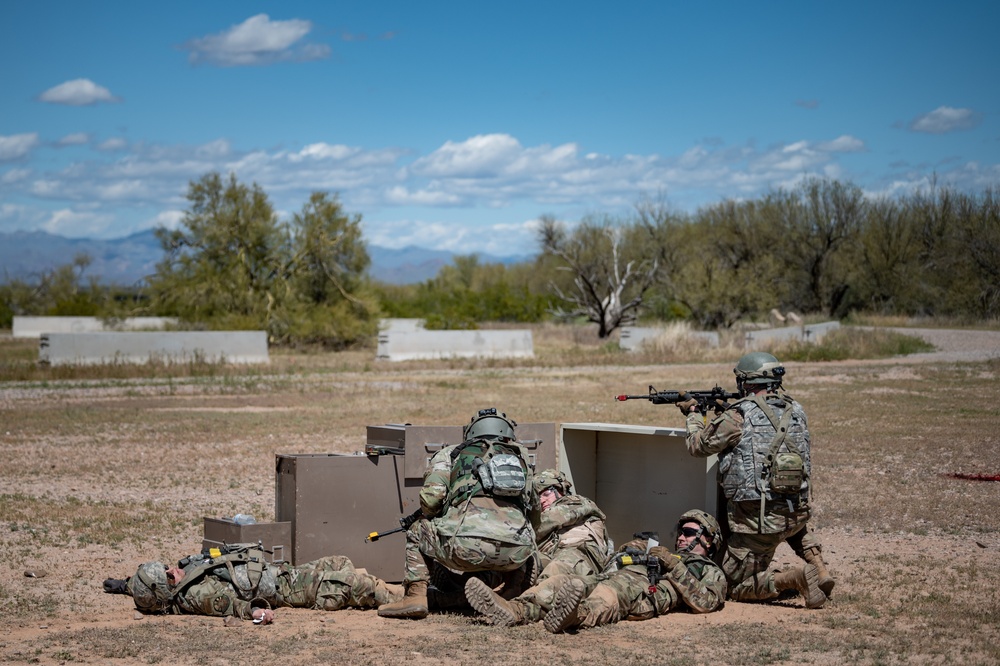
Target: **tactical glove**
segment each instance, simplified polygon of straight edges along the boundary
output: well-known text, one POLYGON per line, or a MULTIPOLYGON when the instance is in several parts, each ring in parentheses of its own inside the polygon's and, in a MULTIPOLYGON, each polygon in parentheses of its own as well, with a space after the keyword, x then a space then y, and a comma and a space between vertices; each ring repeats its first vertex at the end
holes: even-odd
POLYGON ((683 415, 687 416, 691 411, 692 407, 699 408, 698 411, 701 411, 697 400, 690 396, 689 392, 683 391, 677 396, 682 400, 676 403, 676 405, 683 415))
POLYGON ((127 587, 127 580, 120 579, 108 578, 103 583, 103 588, 105 593, 114 594, 128 594, 127 587))

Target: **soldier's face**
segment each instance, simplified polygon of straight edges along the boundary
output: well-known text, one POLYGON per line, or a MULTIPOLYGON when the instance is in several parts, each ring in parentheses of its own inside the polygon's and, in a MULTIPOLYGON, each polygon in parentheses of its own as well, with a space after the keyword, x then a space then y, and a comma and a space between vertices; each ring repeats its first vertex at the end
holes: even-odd
POLYGON ((185 574, 184 570, 175 566, 166 568, 166 575, 168 582, 171 586, 177 585, 183 578, 185 574))
POLYGON ((548 488, 541 493, 539 497, 540 499, 541 507, 543 511, 549 508, 561 496, 554 488, 548 488))
POLYGON ((685 550, 693 541, 695 544, 689 552, 703 556, 707 556, 707 551, 702 544, 701 539, 701 527, 697 522, 690 521, 682 524, 679 530, 675 549, 679 552, 685 550))

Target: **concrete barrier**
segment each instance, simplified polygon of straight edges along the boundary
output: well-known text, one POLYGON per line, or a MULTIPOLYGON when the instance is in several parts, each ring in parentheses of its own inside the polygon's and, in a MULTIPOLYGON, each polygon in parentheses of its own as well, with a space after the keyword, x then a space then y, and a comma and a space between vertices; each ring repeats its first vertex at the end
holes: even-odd
POLYGON ((377 359, 399 361, 421 359, 436 359, 461 357, 506 358, 533 358, 533 341, 531 330, 427 330, 407 327, 389 328, 380 332, 378 338, 377 359))
POLYGON ((750 331, 745 334, 745 344, 747 348, 762 344, 791 341, 818 342, 829 332, 840 328, 840 324, 837 320, 802 326, 794 326, 750 331))
POLYGON ((152 360, 166 362, 185 362, 199 360, 240 364, 267 364, 269 360, 266 331, 232 331, 186 332, 109 332, 87 333, 45 333, 40 336, 39 362, 52 365, 91 365, 107 363, 145 363, 152 360))
MULTIPOLYGON (((622 326, 620 330, 619 341, 620 348, 630 351, 635 351, 641 348, 646 342, 654 342, 657 338, 666 333, 666 329, 659 327, 646 327, 622 326)), ((709 347, 718 347, 720 343, 718 332, 698 331, 689 331, 684 333, 685 337, 701 340, 709 347)))
POLYGON ((88 332, 161 330, 168 326, 177 325, 177 319, 162 317, 135 317, 108 321, 95 317, 55 316, 13 316, 12 334, 13 338, 36 338, 45 333, 81 333, 88 332))

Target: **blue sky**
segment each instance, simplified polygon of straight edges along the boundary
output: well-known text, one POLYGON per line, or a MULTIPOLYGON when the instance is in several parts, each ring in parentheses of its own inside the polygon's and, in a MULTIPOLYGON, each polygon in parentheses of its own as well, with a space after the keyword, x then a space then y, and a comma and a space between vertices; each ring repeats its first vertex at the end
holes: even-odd
POLYGON ((416 246, 508 256, 535 252, 535 221, 546 212, 573 224, 588 214, 627 215, 642 198, 663 198, 675 209, 687 211, 728 198, 750 198, 816 174, 853 182, 873 196, 896 196, 939 182, 972 192, 1000 185, 1000 4, 993 2, 518 2, 73 2, 1 0, 0 13, 0 231, 41 230, 72 237, 115 238, 158 225, 175 226, 184 214, 188 183, 213 170, 262 186, 283 218, 300 209, 314 189, 338 193, 348 212, 362 214, 366 241, 388 247, 416 246))

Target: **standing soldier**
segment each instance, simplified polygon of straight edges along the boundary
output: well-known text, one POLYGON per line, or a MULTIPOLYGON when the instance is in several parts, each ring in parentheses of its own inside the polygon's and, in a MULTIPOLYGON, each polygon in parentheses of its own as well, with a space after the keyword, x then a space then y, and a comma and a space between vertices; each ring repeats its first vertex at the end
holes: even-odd
POLYGON ((822 559, 820 543, 808 530, 811 468, 810 438, 805 411, 781 388, 785 369, 773 355, 762 352, 751 352, 740 358, 734 370, 738 392, 742 397, 708 422, 693 398, 677 404, 687 420, 687 449, 697 458, 719 454, 719 480, 727 500, 727 514, 730 531, 723 567, 728 578, 730 598, 738 601, 771 600, 787 589, 797 591, 804 597, 806 608, 818 608, 824 605, 835 584, 822 559), (766 571, 778 546, 785 541, 805 561, 805 566, 779 573, 766 571))
POLYGON ((534 484, 542 508, 540 525, 536 531, 540 557, 543 568, 538 578, 538 583, 510 601, 498 594, 483 580, 471 578, 465 583, 465 595, 469 603, 493 623, 502 626, 513 626, 541 620, 552 606, 553 596, 560 582, 553 578, 562 575, 588 576, 602 571, 613 548, 605 523, 606 516, 591 499, 572 493, 572 487, 564 473, 551 469, 542 472, 535 477, 534 484))
POLYGON ((430 579, 429 567, 435 562, 454 572, 499 572, 524 580, 537 555, 534 526, 538 524, 538 499, 532 487, 532 475, 521 446, 517 444, 514 430, 516 424, 494 408, 482 409, 463 430, 463 444, 445 447, 433 456, 420 493, 422 517, 412 524, 406 533, 405 597, 398 602, 380 606, 378 614, 384 617, 422 619, 428 614, 427 590, 430 579))

